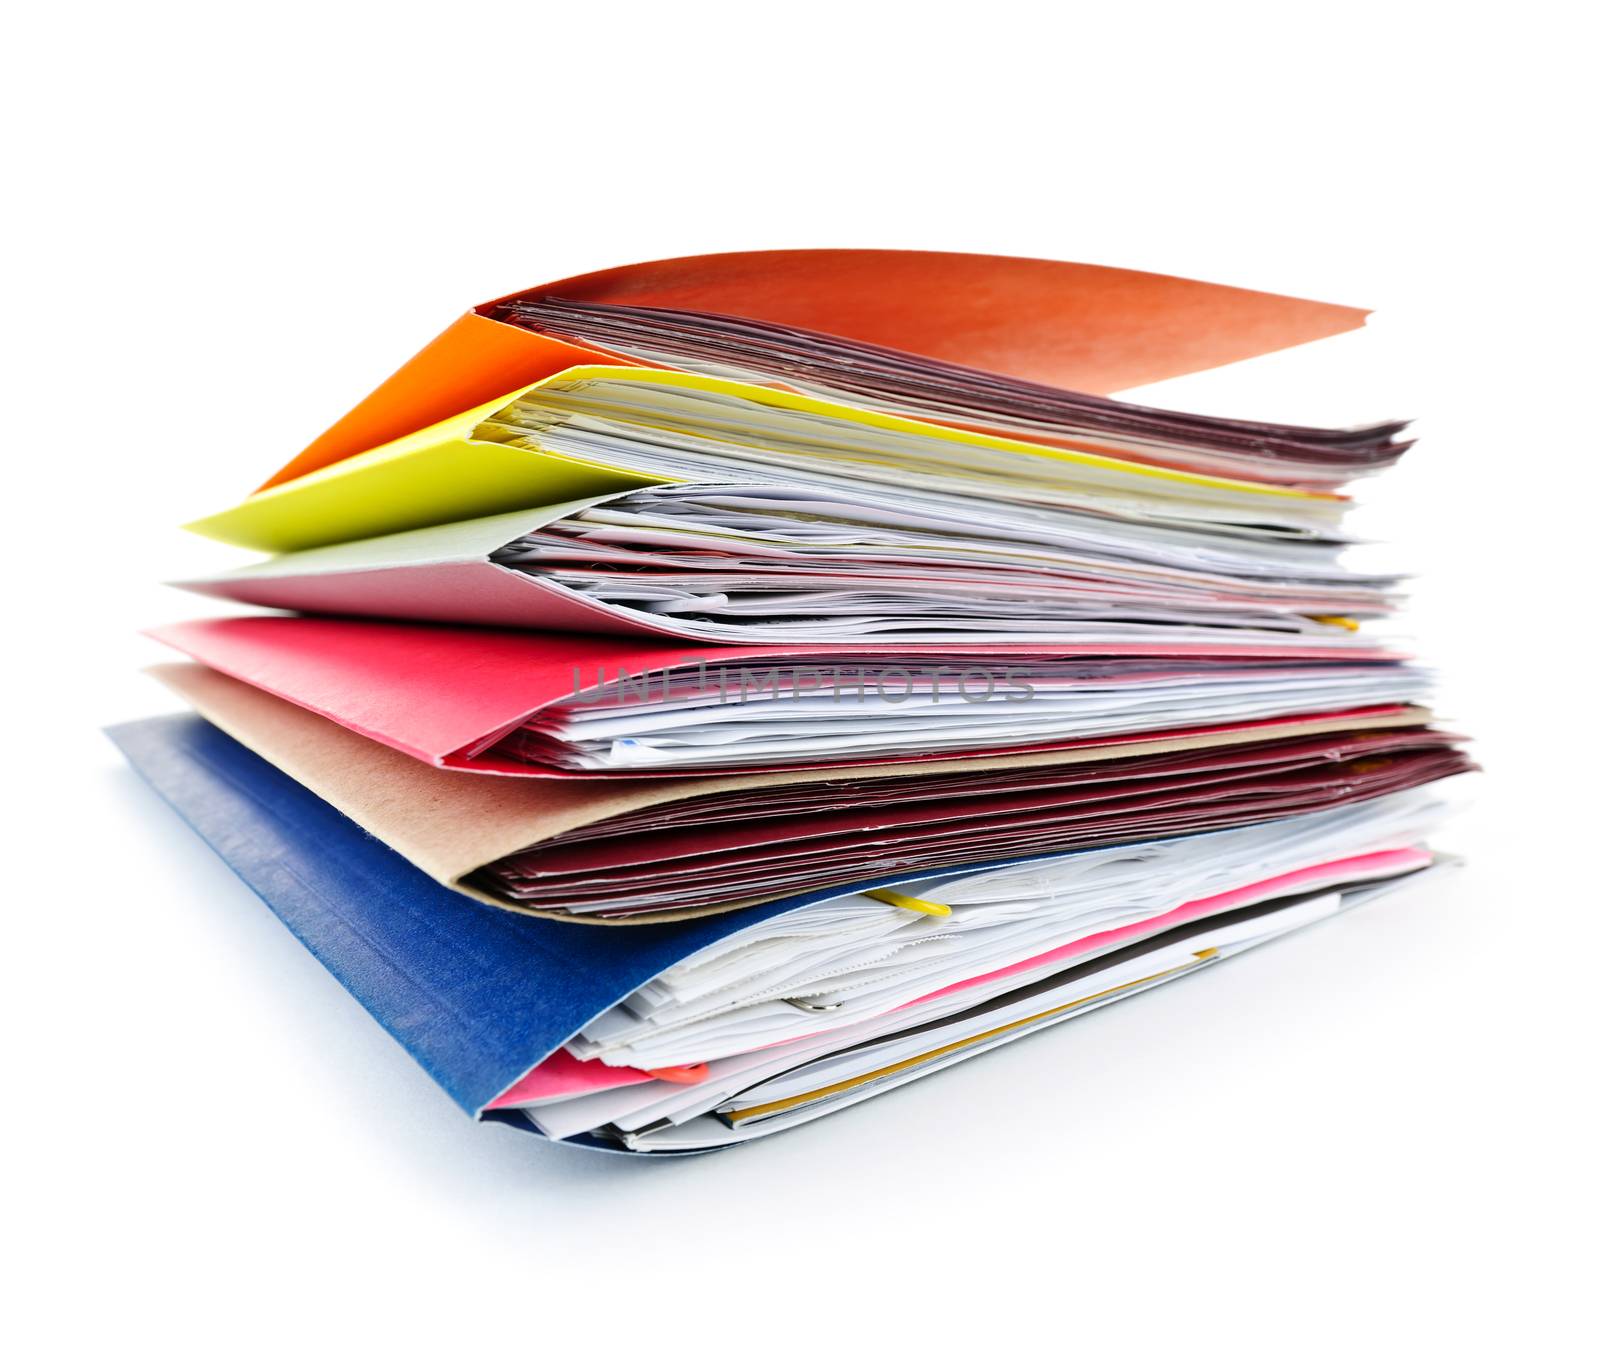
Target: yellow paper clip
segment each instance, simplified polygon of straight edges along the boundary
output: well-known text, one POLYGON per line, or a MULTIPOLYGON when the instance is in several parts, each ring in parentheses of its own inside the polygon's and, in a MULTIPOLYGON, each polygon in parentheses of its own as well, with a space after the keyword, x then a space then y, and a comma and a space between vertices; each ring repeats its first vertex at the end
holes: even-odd
POLYGON ((1358 621, 1345 616, 1329 615, 1309 616, 1314 622, 1338 626, 1352 632, 1359 631, 1360 626, 1358 621))
POLYGON ((897 893, 887 889, 869 890, 865 895, 889 905, 933 916, 948 916, 952 914, 949 906, 897 893))

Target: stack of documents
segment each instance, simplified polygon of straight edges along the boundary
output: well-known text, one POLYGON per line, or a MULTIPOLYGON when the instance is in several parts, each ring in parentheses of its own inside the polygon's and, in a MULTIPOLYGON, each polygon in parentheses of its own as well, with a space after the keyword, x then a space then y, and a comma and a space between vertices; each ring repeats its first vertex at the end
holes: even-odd
POLYGON ((245 501, 190 528, 271 557, 184 587, 262 611, 154 630, 188 659, 155 670, 195 711, 113 731, 132 762, 467 1111, 552 1138, 640 1154, 712 1150, 800 1124, 1059 1021, 1189 974, 1438 870, 1430 842, 1468 757, 1426 708, 1431 682, 1391 631, 1402 581, 1353 564, 1347 484, 1393 464, 1408 446, 1402 421, 1332 429, 1187 414, 1119 402, 1106 393, 1351 330, 1365 315, 1350 309, 1110 268, 915 252, 792 251, 673 260, 565 280, 475 308, 245 501))

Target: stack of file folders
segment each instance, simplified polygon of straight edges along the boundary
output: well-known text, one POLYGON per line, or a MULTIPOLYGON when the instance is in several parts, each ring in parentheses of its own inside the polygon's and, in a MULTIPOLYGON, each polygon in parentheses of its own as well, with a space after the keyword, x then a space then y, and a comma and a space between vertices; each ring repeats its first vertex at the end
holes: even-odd
POLYGON ((186 659, 155 670, 195 711, 113 729, 127 757, 465 1110, 552 1138, 641 1154, 711 1150, 789 1128, 1109 1003, 1194 973, 1439 869, 1431 841, 1467 755, 1426 709, 1430 677, 1387 637, 1401 581, 1350 565, 1346 486, 1402 457, 1404 422, 1333 429, 1184 414, 1103 395, 1354 329, 1359 310, 1099 266, 914 252, 792 251, 678 259, 569 279, 475 308, 262 487, 191 529, 271 557, 184 587, 262 609, 155 630, 186 659))

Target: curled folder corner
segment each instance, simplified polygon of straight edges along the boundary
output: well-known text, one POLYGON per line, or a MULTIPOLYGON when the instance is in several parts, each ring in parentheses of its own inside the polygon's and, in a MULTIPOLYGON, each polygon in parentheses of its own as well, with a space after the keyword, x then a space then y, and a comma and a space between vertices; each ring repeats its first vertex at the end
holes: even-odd
POLYGON ((1163 275, 1087 264, 957 253, 843 249, 744 252, 679 258, 625 266, 548 283, 474 308, 455 322, 260 487, 267 490, 579 365, 619 363, 617 356, 530 332, 494 319, 496 308, 519 297, 549 295, 575 300, 699 310, 812 329, 1044 384, 1101 395, 1257 356, 1359 328, 1366 310, 1163 275))

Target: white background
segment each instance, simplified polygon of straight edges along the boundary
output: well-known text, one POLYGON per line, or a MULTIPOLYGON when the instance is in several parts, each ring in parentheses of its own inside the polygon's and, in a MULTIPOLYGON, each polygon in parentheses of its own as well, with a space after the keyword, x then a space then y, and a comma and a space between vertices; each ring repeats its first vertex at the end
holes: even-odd
POLYGON ((400 1354, 507 1348, 536 1355, 1035 1354, 1401 1355, 1576 1351, 1594 1273, 1594 795, 1595 306, 1586 64, 1562 6, 1526 4, 1479 18, 1471 6, 1053 6, 971 6, 51 5, 12 21, 0 92, 11 142, 6 252, 7 860, 5 875, 7 1233, 21 1355, 77 1354, 143 1340, 169 1356, 267 1345, 313 1356, 345 1344, 400 1354), (1476 808, 1446 840, 1474 863, 1445 887, 1373 909, 770 1142, 722 1156, 644 1164, 565 1150, 466 1120, 116 758, 96 727, 173 706, 135 668, 158 657, 134 629, 205 609, 152 583, 229 557, 172 526, 234 501, 469 304, 541 281, 635 259, 807 244, 971 250, 1114 263, 1379 308, 1368 332, 1180 387, 1183 401, 1315 419, 1372 382, 1382 404, 1341 415, 1417 414, 1425 443, 1369 495, 1417 569, 1415 631, 1449 677, 1442 706, 1490 767, 1476 808))

